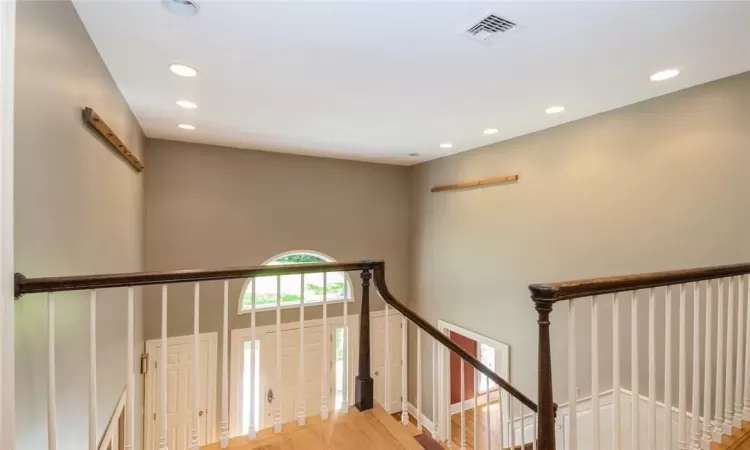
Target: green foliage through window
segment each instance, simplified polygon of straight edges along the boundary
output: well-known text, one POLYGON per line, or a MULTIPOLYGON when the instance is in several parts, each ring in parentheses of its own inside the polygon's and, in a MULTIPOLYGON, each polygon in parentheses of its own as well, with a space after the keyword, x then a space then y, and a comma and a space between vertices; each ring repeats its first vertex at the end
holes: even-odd
MULTIPOLYGON (((259 277, 249 283, 242 297, 242 309, 252 309, 252 283, 255 282, 255 307, 266 308, 275 306, 278 300, 282 306, 286 305, 299 304, 302 297, 302 275, 283 275, 277 280, 276 276, 259 277)), ((351 298, 351 285, 347 286, 348 278, 344 272, 330 272, 326 274, 325 287, 323 273, 304 274, 304 295, 305 303, 317 303, 322 302, 324 295, 330 301, 338 301, 351 298)), ((267 264, 274 265, 323 263, 332 261, 315 254, 305 253, 291 253, 275 259, 267 264)))

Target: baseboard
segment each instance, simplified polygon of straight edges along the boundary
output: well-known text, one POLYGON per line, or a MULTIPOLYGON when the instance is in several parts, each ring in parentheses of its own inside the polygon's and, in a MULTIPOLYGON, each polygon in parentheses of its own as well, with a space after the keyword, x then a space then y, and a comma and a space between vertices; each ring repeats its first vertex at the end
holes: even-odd
MULTIPOLYGON (((431 433, 434 428, 434 423, 422 413, 420 415, 422 427, 431 433)), ((408 403, 407 406, 407 410, 410 415, 416 419, 417 417, 417 409, 415 405, 408 403)))

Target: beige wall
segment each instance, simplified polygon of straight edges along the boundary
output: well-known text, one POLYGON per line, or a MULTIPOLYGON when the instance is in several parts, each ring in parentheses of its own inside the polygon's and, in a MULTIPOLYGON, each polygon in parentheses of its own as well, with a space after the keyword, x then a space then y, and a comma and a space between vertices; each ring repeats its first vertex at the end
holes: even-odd
MULTIPOLYGON (((537 338, 536 315, 526 287, 531 283, 732 263, 750 260, 750 210, 747 206, 750 193, 750 72, 530 135, 413 167, 412 218, 413 282, 410 295, 412 308, 432 322, 444 319, 511 345, 511 382, 536 399, 537 338), (432 194, 428 190, 435 185, 515 173, 521 174, 519 183, 432 194)), ((555 401, 566 402, 566 307, 560 304, 551 315, 555 401)), ((611 385, 611 308, 602 307, 602 389, 611 385)), ((581 318, 579 348, 581 393, 589 392, 588 371, 588 322, 581 318)), ((641 352, 646 355, 646 303, 641 300, 641 352)), ((425 404, 430 405, 431 382, 424 380, 425 404)), ((629 385, 629 366, 623 364, 624 385, 629 385)), ((647 365, 641 364, 642 386, 646 386, 647 365)), ((630 310, 626 304, 621 314, 629 318, 630 310)), ((630 349, 626 341, 622 351, 628 356, 630 349)), ((629 331, 623 330, 623 340, 630 340, 629 331)), ((659 373, 663 373, 663 359, 659 358, 659 373)))
MULTIPOLYGON (((81 108, 90 106, 100 113, 136 154, 142 155, 143 135, 91 41, 72 4, 67 1, 41 2, 23 1, 18 4, 17 17, 15 148, 15 228, 16 270, 28 276, 48 276, 142 270, 143 176, 136 173, 81 123, 81 108)), ((58 426, 58 449, 84 449, 88 441, 88 304, 86 295, 62 294, 58 296, 56 330, 58 426)), ((17 450, 37 450, 46 447, 47 338, 45 297, 34 295, 16 301, 17 450)), ((98 421, 100 437, 126 384, 126 298, 124 292, 101 291, 98 311, 98 421)), ((142 342, 140 301, 136 313, 136 338, 142 342)), ((136 410, 140 414, 141 395, 137 393, 136 410)), ((141 429, 139 416, 137 432, 141 429)))
MULTIPOLYGON (((146 269, 157 270, 259 265, 271 257, 285 251, 300 249, 320 251, 340 261, 368 259, 382 259, 386 261, 389 285, 396 296, 405 302, 408 289, 409 215, 408 208, 409 168, 403 167, 253 151, 160 140, 147 140, 148 166, 145 172, 146 209, 146 269)), ((169 290, 168 331, 171 336, 192 334, 192 286, 176 285, 169 290)), ((201 332, 221 332, 223 291, 220 282, 202 284, 200 318, 201 332)), ((151 288, 146 291, 145 328, 147 339, 159 338, 160 329, 159 289, 151 288)), ((244 281, 237 280, 230 284, 230 328, 245 328, 250 326, 250 315, 237 315, 237 306, 244 281)), ((275 323, 275 312, 258 314, 258 325, 275 323)), ((283 310, 282 321, 298 321, 298 310, 283 310)), ((356 298, 360 299, 359 274, 351 273, 356 298)), ((320 318, 320 307, 306 308, 306 318, 320 318)), ((372 309, 382 309, 382 303, 372 290, 372 309)), ((341 315, 339 306, 329 308, 331 315, 341 315)), ((357 303, 350 311, 360 311, 357 303)))

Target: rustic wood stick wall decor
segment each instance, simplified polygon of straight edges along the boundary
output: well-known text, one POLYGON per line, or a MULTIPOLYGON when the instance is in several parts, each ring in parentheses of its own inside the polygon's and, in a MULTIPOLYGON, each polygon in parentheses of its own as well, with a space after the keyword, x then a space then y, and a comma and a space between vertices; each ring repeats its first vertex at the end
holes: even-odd
POLYGON ((511 176, 494 177, 483 179, 460 183, 432 187, 431 192, 437 192, 470 188, 480 186, 490 185, 502 183, 518 181, 519 179, 519 175, 509 175, 511 176))
POLYGON ((137 172, 141 172, 144 168, 144 166, 134 153, 130 151, 122 141, 98 115, 93 109, 86 107, 83 111, 83 121, 87 126, 98 134, 104 139, 130 163, 134 167, 137 172))

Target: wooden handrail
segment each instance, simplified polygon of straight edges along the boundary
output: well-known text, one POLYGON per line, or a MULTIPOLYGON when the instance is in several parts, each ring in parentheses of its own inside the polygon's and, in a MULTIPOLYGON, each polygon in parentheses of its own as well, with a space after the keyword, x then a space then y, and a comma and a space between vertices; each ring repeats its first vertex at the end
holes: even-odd
POLYGON ((279 265, 273 266, 257 266, 211 270, 186 270, 142 272, 81 276, 37 278, 29 278, 17 273, 15 279, 15 296, 19 297, 25 294, 82 290, 181 283, 258 277, 295 274, 344 271, 371 270, 384 263, 380 261, 358 261, 354 262, 279 265))
POLYGON ((530 399, 473 356, 467 352, 429 323, 400 302, 390 293, 385 280, 385 263, 381 260, 366 261, 265 266, 258 266, 212 270, 188 270, 145 272, 63 277, 27 278, 20 274, 16 274, 15 296, 19 297, 26 294, 111 288, 209 281, 269 276, 300 274, 307 273, 373 270, 376 290, 383 300, 443 345, 453 352, 533 411, 537 412, 537 405, 530 399))
POLYGON ((533 411, 537 413, 537 405, 530 399, 506 381, 476 358, 470 354, 428 322, 400 302, 390 293, 385 280, 385 269, 384 264, 380 263, 374 270, 374 282, 378 293, 383 300, 431 336, 441 344, 446 347, 472 366, 477 370, 521 402, 533 411))
POLYGON ((556 283, 533 284, 529 286, 532 299, 536 302, 553 302, 583 297, 644 289, 701 281, 747 274, 750 273, 750 263, 709 267, 623 276, 606 277, 556 283))

